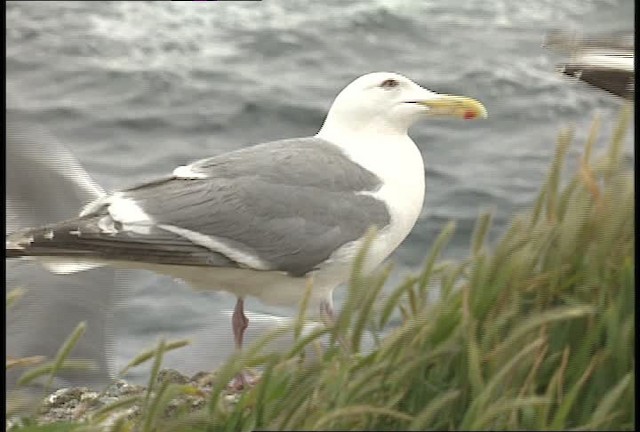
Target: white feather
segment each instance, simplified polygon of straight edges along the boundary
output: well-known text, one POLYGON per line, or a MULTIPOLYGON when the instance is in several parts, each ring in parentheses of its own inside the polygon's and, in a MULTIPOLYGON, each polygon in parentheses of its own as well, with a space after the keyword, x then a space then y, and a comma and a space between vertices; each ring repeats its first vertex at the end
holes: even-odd
POLYGON ((252 269, 261 270, 268 270, 269 266, 264 261, 260 260, 257 256, 249 254, 229 246, 222 240, 214 236, 206 235, 190 230, 171 225, 159 224, 158 227, 183 237, 198 245, 223 255, 234 261, 252 269))

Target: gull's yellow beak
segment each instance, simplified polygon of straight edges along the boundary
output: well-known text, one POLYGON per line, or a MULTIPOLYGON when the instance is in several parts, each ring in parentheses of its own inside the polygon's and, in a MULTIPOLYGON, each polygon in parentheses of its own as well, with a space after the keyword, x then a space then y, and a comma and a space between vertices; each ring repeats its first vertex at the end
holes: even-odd
POLYGON ((472 98, 442 94, 430 99, 417 102, 429 108, 428 115, 447 116, 468 120, 472 119, 487 118, 487 112, 483 104, 472 98))

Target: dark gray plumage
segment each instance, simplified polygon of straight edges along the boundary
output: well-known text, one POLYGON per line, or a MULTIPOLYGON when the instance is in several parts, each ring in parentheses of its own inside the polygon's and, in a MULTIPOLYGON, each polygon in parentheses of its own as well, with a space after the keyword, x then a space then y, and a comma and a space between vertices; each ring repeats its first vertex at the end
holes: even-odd
MULTIPOLYGON (((375 175, 351 161, 337 146, 318 138, 312 137, 267 143, 196 162, 185 170, 190 178, 182 173, 120 191, 118 199, 130 199, 154 222, 144 234, 112 219, 114 232, 104 230, 105 217, 109 218, 110 199, 100 201, 84 216, 19 235, 33 236, 33 241, 25 245, 24 255, 75 256, 90 259, 134 261, 165 264, 223 267, 255 267, 227 253, 163 228, 169 226, 188 230, 204 237, 213 237, 235 252, 257 259, 267 267, 255 269, 283 271, 295 276, 302 276, 316 268, 341 246, 361 238, 372 224, 381 229, 390 224, 390 216, 385 204, 371 195, 382 185, 375 175)), ((11 249, 10 256, 20 256, 23 251, 11 249)))

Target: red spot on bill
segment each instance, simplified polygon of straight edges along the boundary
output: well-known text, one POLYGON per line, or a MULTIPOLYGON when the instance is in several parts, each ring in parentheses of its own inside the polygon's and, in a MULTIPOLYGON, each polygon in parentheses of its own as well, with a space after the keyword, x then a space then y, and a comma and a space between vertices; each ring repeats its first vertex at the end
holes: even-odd
POLYGON ((468 110, 464 112, 463 118, 466 120, 468 120, 476 118, 477 114, 474 111, 468 110))

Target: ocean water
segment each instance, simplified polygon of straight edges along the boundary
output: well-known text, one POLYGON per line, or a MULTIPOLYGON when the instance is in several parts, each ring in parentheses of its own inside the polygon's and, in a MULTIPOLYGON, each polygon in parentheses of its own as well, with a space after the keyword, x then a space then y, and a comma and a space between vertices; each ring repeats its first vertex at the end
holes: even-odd
MULTIPOLYGON (((630 0, 535 0, 521 3, 508 0, 403 0, 368 0, 309 2, 297 0, 271 0, 262 2, 7 2, 7 90, 13 98, 12 108, 68 146, 95 180, 109 191, 172 171, 175 166, 263 141, 316 134, 335 95, 356 76, 373 71, 396 71, 434 91, 471 96, 485 103, 490 118, 479 122, 425 121, 413 127, 411 135, 425 157, 427 188, 425 206, 415 229, 389 260, 394 261, 393 283, 420 266, 430 245, 447 221, 455 220, 458 227, 445 256, 464 257, 478 212, 491 209, 495 217, 490 239, 498 238, 511 215, 530 206, 551 160, 558 131, 567 125, 576 127, 576 142, 568 157, 573 164, 595 114, 602 115, 601 148, 612 130, 621 102, 613 96, 555 73, 555 64, 566 59, 542 47, 546 32, 559 29, 592 33, 633 30, 634 2, 630 0)), ((194 371, 206 364, 216 365, 232 351, 231 345, 210 347, 207 339, 222 333, 231 340, 228 317, 235 298, 225 294, 197 294, 178 281, 142 272, 130 297, 116 307, 117 365, 121 366, 142 348, 152 345, 162 334, 168 338, 193 337, 199 349, 170 357, 169 365, 194 371)), ((250 300, 248 306, 252 312, 291 316, 295 311, 272 308, 250 300)), ((633 160, 632 130, 625 144, 625 157, 633 160)), ((344 290, 334 293, 339 304, 344 290)))

